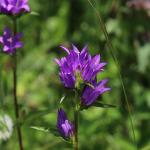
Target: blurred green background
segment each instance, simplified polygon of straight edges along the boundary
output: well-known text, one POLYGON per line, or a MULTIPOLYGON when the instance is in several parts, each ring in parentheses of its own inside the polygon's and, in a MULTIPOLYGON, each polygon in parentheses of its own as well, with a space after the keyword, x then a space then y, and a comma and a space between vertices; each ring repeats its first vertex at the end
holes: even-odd
MULTIPOLYGON (((30 15, 26 15, 19 20, 19 31, 23 32, 24 36, 23 40, 25 44, 23 49, 18 50, 18 96, 21 114, 22 123, 23 139, 25 150, 69 150, 72 146, 60 138, 56 137, 52 134, 35 130, 30 127, 37 126, 50 127, 55 125, 57 108, 60 100, 63 95, 68 95, 64 103, 68 108, 68 101, 72 101, 73 97, 70 91, 66 90, 60 82, 58 74, 58 68, 54 61, 54 58, 59 58, 65 54, 59 46, 63 44, 69 48, 73 42, 80 50, 88 43, 90 53, 95 54, 100 53, 103 61, 107 61, 108 64, 104 72, 98 76, 99 80, 105 78, 109 78, 109 86, 113 89, 109 92, 104 94, 101 100, 108 103, 117 105, 117 108, 108 109, 92 108, 82 112, 80 118, 79 138, 80 144, 80 150, 136 150, 135 145, 133 141, 133 137, 127 107, 119 78, 117 69, 108 47, 103 33, 100 29, 100 25, 96 14, 90 5, 87 0, 35 0, 29 0, 32 11, 39 12, 39 16, 30 15)), ((138 149, 143 150, 150 150, 150 62, 150 17, 146 10, 137 10, 127 7, 126 0, 97 0, 93 1, 96 8, 101 14, 108 31, 111 40, 115 50, 114 52, 118 59, 127 93, 129 102, 132 107, 133 113, 132 118, 134 123, 134 127, 138 149)), ((12 68, 11 57, 0 53, 0 99, 1 105, 0 110, 0 114, 7 114, 14 120, 14 116, 12 94, 12 68)), ((16 133, 14 129, 12 136, 5 141, 0 138, 0 150, 17 150, 18 146, 16 133)), ((13 26, 7 16, 0 16, 0 34, 5 26, 13 26)), ((69 107, 68 112, 72 118, 72 116, 69 107)))

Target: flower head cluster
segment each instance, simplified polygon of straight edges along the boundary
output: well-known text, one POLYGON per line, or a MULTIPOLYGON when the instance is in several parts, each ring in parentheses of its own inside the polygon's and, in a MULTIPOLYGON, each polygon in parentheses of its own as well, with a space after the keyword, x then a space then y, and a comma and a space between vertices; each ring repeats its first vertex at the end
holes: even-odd
POLYGON ((67 118, 66 114, 63 109, 60 108, 58 111, 57 126, 59 132, 61 136, 65 139, 72 137, 74 134, 74 126, 67 118))
POLYGON ((30 8, 28 4, 28 0, 0 0, 0 13, 8 15, 14 15, 12 16, 21 15, 22 13, 26 13, 30 11, 30 8))
POLYGON ((84 47, 81 52, 74 46, 73 46, 72 50, 70 50, 64 47, 62 47, 67 53, 68 54, 67 56, 60 59, 61 60, 56 59, 56 61, 60 68, 60 78, 65 87, 70 88, 75 88, 78 82, 90 82, 96 77, 97 73, 103 70, 103 67, 107 64, 104 62, 100 62, 100 55, 97 55, 93 57, 88 53, 87 48, 88 47, 84 47))
POLYGON ((3 47, 3 52, 10 54, 13 54, 14 53, 16 49, 24 47, 23 46, 23 44, 20 40, 22 36, 22 35, 21 33, 17 34, 14 36, 11 32, 9 28, 5 28, 3 32, 3 34, 4 35, 0 36, 0 43, 3 47))
POLYGON ((76 48, 78 47, 72 46, 74 47, 70 50, 64 47, 61 47, 67 52, 67 56, 60 59, 61 60, 56 59, 56 61, 60 68, 60 74, 59 72, 60 78, 65 87, 70 88, 78 88, 81 82, 84 86, 84 87, 82 91, 81 101, 81 105, 88 106, 93 104, 99 96, 110 89, 106 87, 107 80, 103 80, 99 82, 97 82, 96 78, 98 73, 104 70, 104 66, 108 63, 104 62, 101 62, 100 59, 100 55, 96 55, 92 57, 89 53, 87 49, 87 47, 84 47, 81 52, 76 48))

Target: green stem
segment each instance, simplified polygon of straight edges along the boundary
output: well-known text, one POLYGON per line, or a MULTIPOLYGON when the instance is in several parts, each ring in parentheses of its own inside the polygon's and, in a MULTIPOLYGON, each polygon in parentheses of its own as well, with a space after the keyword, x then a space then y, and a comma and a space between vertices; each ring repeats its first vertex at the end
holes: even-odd
MULTIPOLYGON (((18 141, 20 150, 23 150, 23 146, 22 137, 21 128, 19 124, 18 123, 19 117, 20 119, 19 114, 19 107, 17 97, 17 53, 16 51, 13 55, 13 93, 14 107, 15 113, 17 124, 17 129, 18 141)), ((14 37, 17 33, 17 22, 16 18, 12 20, 14 21, 13 22, 14 28, 13 27, 14 37)))
POLYGON ((74 133, 73 142, 74 150, 78 150, 78 129, 79 115, 79 106, 78 108, 79 104, 79 103, 78 99, 79 101, 78 92, 77 90, 73 91, 75 92, 74 101, 74 133))
POLYGON ((74 150, 78 150, 78 122, 79 114, 78 110, 75 110, 74 113, 74 121, 75 129, 74 142, 74 150))
POLYGON ((96 8, 91 1, 92 0, 87 0, 91 6, 94 10, 99 20, 99 23, 103 33, 104 33, 105 38, 107 42, 108 48, 109 46, 110 51, 109 51, 114 61, 117 68, 118 73, 120 81, 121 81, 121 83, 124 95, 126 104, 127 104, 127 108, 129 115, 129 117, 131 125, 133 135, 133 139, 136 146, 137 149, 136 135, 135 137, 134 125, 132 117, 133 116, 133 112, 132 112, 130 104, 128 99, 127 94, 124 83, 123 78, 121 73, 120 68, 119 62, 115 54, 114 52, 113 54, 114 48, 110 40, 105 24, 104 25, 102 17, 101 15, 97 9, 96 8))

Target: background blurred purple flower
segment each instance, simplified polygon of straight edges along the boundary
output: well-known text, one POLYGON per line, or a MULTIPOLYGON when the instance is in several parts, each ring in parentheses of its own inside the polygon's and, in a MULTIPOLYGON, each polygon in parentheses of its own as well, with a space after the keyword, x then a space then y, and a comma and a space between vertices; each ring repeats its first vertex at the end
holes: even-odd
POLYGON ((2 51, 9 54, 13 54, 14 53, 16 49, 24 47, 23 46, 23 44, 20 40, 22 36, 22 35, 21 33, 17 34, 14 36, 12 34, 9 28, 5 28, 3 32, 3 34, 4 35, 0 36, 0 43, 3 47, 3 50, 2 51))
POLYGON ((98 72, 102 71, 104 66, 107 64, 105 63, 100 63, 100 55, 97 55, 93 57, 88 53, 87 47, 84 47, 81 52, 73 45, 73 48, 70 50, 64 47, 62 47, 67 53, 68 54, 67 56, 60 59, 61 60, 56 59, 56 61, 60 68, 60 74, 59 72, 60 78, 65 87, 71 88, 75 88, 76 87, 76 83, 81 82, 91 82, 91 80, 95 78, 98 72))
POLYGON ((60 108, 58 111, 57 126, 59 132, 64 139, 69 138, 72 136, 73 136, 74 132, 74 126, 67 118, 66 114, 63 109, 60 108))
POLYGON ((130 8, 131 7, 138 9, 150 8, 150 0, 131 0, 127 2, 127 4, 130 8))
POLYGON ((0 0, 0 13, 4 14, 13 15, 19 15, 23 13, 25 13, 30 11, 30 8, 28 4, 28 0, 0 0))
POLYGON ((95 101, 96 103, 97 98, 102 94, 105 92, 110 90, 110 88, 106 87, 106 83, 109 81, 107 80, 106 79, 101 81, 97 83, 96 79, 92 81, 92 85, 90 86, 86 86, 86 87, 83 92, 81 99, 81 104, 85 106, 87 106, 92 105, 95 101))
POLYGON ((145 10, 150 17, 150 0, 131 0, 127 2, 128 7, 133 8, 137 10, 145 10))

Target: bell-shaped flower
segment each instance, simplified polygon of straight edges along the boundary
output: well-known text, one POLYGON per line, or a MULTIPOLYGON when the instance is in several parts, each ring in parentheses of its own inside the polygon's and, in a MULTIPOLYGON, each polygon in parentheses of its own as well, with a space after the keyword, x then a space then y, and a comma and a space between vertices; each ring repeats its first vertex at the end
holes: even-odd
POLYGON ((100 96, 105 92, 110 90, 110 88, 106 87, 106 83, 109 81, 106 79, 101 81, 97 83, 96 79, 95 78, 92 82, 92 84, 88 86, 86 86, 83 92, 81 99, 81 105, 85 106, 89 106, 93 104, 97 101, 98 97, 100 96))
POLYGON ((74 134, 74 126, 67 118, 67 116, 63 109, 60 108, 58 111, 57 123, 57 127, 59 132, 61 136, 65 139, 71 138, 74 134))

